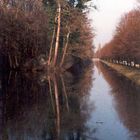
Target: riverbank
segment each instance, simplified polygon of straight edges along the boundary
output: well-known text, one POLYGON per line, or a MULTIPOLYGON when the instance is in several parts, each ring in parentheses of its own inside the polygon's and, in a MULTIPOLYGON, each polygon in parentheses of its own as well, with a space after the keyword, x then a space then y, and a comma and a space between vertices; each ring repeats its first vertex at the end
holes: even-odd
POLYGON ((132 68, 129 67, 128 69, 128 67, 116 64, 110 63, 106 61, 101 60, 101 62, 105 63, 107 65, 115 70, 119 73, 123 75, 129 79, 131 80, 138 85, 140 85, 140 70, 132 68))

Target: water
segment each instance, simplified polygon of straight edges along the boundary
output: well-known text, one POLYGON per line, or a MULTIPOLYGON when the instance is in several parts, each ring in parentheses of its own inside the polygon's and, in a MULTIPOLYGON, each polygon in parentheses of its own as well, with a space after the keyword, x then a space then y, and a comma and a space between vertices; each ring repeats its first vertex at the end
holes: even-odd
POLYGON ((137 86, 131 81, 119 74, 102 63, 96 62, 93 67, 87 68, 83 74, 79 75, 68 72, 62 75, 48 75, 45 73, 38 73, 34 74, 30 73, 25 74, 12 72, 8 74, 1 74, 0 77, 0 140, 140 140, 140 87, 137 86))

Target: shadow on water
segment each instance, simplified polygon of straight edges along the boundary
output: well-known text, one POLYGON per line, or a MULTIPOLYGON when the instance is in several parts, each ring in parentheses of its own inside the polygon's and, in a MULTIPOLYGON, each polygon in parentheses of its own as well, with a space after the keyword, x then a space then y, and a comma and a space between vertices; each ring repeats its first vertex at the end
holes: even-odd
POLYGON ((71 73, 66 73, 62 75, 46 75, 46 73, 39 73, 35 75, 27 73, 26 74, 11 72, 8 74, 1 73, 0 77, 0 139, 5 140, 55 140, 59 139, 75 140, 87 139, 87 136, 85 134, 87 130, 85 123, 88 118, 90 110, 88 109, 86 101, 89 95, 89 92, 92 86, 92 75, 93 71, 91 67, 86 69, 86 71, 82 73, 80 77, 78 75, 78 79, 75 83, 75 76, 71 73))
POLYGON ((109 84, 111 87, 111 91, 113 98, 115 102, 115 108, 121 121, 126 128, 130 131, 131 136, 130 136, 133 140, 137 139, 138 140, 140 139, 140 87, 135 84, 131 81, 118 73, 114 70, 110 68, 106 65, 102 63, 98 62, 97 61, 96 65, 98 69, 103 75, 105 79, 109 84))
POLYGON ((57 75, 42 73, 30 74, 32 73, 18 73, 12 72, 8 73, 1 73, 0 78, 0 140, 92 140, 97 140, 97 138, 100 140, 116 140, 115 133, 118 135, 120 131, 117 132, 118 129, 124 130, 124 129, 128 130, 128 134, 122 132, 119 137, 124 136, 124 139, 130 138, 132 140, 140 140, 140 88, 131 81, 119 74, 118 73, 102 63, 96 62, 96 67, 94 75, 97 79, 93 80, 93 71, 92 67, 87 68, 86 70, 79 75, 75 75, 77 73, 67 72, 62 75, 57 75), (116 121, 121 123, 116 123, 116 125, 112 126, 113 121, 109 120, 110 116, 116 121), (117 130, 115 132, 107 134, 108 130, 113 130, 117 130), (101 88, 99 93, 95 93, 97 88, 101 88), (104 105, 105 100, 111 102, 106 104, 108 105, 104 105), (101 74, 97 74, 97 67, 99 72, 101 74), (109 106, 109 109, 104 108, 109 106), (117 112, 115 114, 113 109, 117 112), (98 87, 97 83, 100 84, 98 87), (94 100, 99 100, 97 102, 94 100), (102 114, 105 112, 107 114, 102 114), (108 129, 106 131, 106 126, 108 129), (109 100, 106 98, 110 98, 109 100), (111 128, 114 127, 115 129, 111 128))

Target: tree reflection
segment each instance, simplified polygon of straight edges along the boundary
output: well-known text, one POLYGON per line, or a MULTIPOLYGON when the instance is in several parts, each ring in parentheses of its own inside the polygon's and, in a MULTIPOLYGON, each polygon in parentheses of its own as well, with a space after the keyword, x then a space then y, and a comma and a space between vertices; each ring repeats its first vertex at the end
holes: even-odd
POLYGON ((26 74, 11 72, 8 74, 2 74, 0 77, 0 104, 2 104, 0 111, 0 119, 1 123, 0 130, 0 139, 5 140, 57 140, 62 139, 75 140, 86 139, 85 132, 86 134, 87 129, 85 126, 86 121, 89 115, 89 111, 86 103, 86 99, 88 98, 90 89, 92 84, 92 68, 90 67, 84 72, 75 81, 75 77, 71 72, 67 72, 62 75, 41 73, 31 74, 26 74))
POLYGON ((96 63, 96 65, 100 70, 102 73, 107 82, 111 85, 112 90, 112 94, 116 103, 115 106, 120 118, 125 126, 128 128, 131 133, 133 138, 140 139, 140 87, 138 86, 128 79, 119 74, 115 71, 110 68, 104 64, 100 63, 96 63))

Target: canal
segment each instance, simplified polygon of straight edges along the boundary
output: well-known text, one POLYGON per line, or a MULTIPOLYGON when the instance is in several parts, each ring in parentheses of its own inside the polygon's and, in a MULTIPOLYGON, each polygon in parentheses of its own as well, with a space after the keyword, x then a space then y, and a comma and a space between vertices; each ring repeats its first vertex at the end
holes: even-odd
POLYGON ((140 87, 107 66, 106 65, 96 61, 93 67, 91 66, 79 74, 74 71, 69 71, 62 75, 47 75, 45 72, 36 74, 30 73, 25 74, 12 72, 8 73, 0 74, 0 140, 140 140, 140 87))

